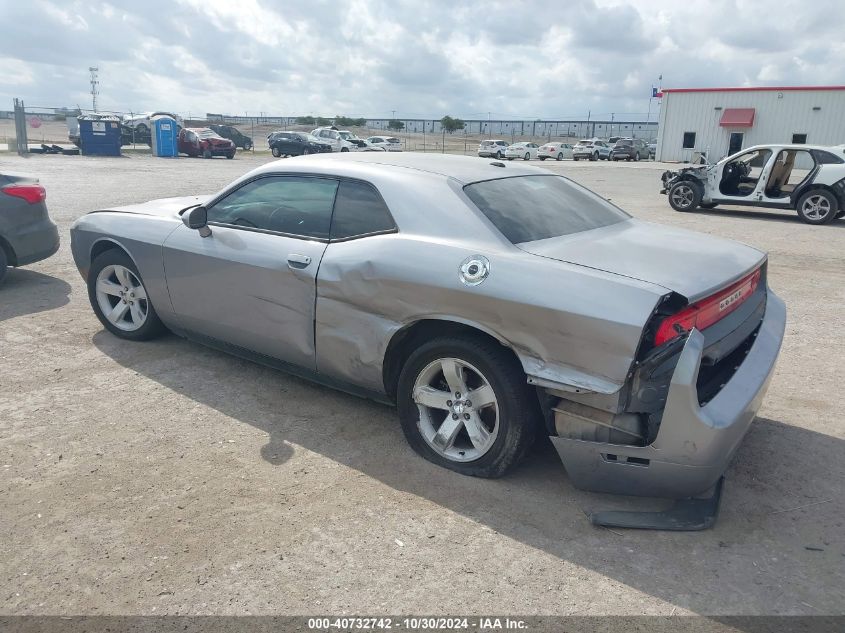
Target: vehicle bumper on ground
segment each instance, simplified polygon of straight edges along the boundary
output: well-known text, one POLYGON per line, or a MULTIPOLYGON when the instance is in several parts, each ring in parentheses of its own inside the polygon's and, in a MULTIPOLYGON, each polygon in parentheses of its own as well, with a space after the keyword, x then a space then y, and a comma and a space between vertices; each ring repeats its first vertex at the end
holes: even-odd
POLYGON ((576 158, 589 158, 593 157, 596 152, 592 151, 575 151, 577 152, 573 152, 573 157, 576 158))
POLYGON ((684 498, 702 493, 713 486, 726 469, 760 407, 771 378, 785 330, 786 310, 783 301, 769 290, 765 315, 753 344, 743 362, 718 394, 704 406, 699 406, 696 384, 704 346, 704 336, 695 329, 689 336, 672 377, 660 429, 653 443, 644 447, 611 444, 556 437, 550 437, 574 486, 585 490, 642 496, 684 498))
POLYGON ((46 259, 56 253, 60 244, 60 240, 57 226, 48 218, 19 228, 7 236, 9 242, 15 254, 15 266, 22 266, 46 259))
POLYGON ((633 155, 628 153, 629 152, 612 152, 610 155, 611 158, 617 160, 626 159, 626 160, 633 157, 633 155))
POLYGON ((525 154, 530 152, 527 150, 515 151, 508 151, 503 154, 507 158, 524 158, 525 154))
MULTIPOLYGON (((497 153, 497 151, 480 151, 480 149, 477 153, 479 157, 496 157, 497 153)), ((504 156, 504 152, 500 152, 503 154, 504 156)))

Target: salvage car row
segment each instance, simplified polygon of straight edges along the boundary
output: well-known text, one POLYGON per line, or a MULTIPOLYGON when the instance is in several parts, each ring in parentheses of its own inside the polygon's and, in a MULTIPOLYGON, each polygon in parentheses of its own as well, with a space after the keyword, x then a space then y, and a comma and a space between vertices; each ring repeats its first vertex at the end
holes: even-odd
POLYGON ((569 159, 577 161, 581 159, 594 161, 603 160, 618 160, 637 161, 650 158, 655 154, 651 145, 647 145, 642 139, 612 137, 608 140, 594 139, 583 139, 572 145, 568 143, 550 141, 542 146, 532 142, 521 142, 510 144, 506 141, 499 139, 481 141, 477 151, 477 156, 511 160, 518 159, 527 160, 538 159, 542 161, 549 159, 559 160, 569 159))
POLYGON ((334 126, 317 128, 310 133, 294 131, 277 131, 267 135, 268 145, 274 157, 307 155, 312 154, 338 152, 367 152, 402 151, 402 145, 400 139, 390 136, 372 136, 366 139, 362 139, 349 130, 340 130, 334 126))

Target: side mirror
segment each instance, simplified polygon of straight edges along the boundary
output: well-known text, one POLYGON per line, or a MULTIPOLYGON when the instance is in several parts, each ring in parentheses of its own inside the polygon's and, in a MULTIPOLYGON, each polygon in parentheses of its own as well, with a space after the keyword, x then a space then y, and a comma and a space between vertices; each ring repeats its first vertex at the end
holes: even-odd
POLYGON ((211 231, 207 224, 207 208, 201 205, 187 210, 182 215, 182 222, 190 229, 199 231, 202 237, 207 237, 211 235, 211 231))

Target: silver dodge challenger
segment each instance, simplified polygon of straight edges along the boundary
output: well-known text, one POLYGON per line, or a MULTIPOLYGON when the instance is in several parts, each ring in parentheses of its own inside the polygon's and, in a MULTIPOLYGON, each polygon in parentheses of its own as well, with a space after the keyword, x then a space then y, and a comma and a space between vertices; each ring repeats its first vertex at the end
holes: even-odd
POLYGON ((782 341, 786 317, 784 303, 767 287, 767 255, 748 246, 702 234, 640 221, 571 180, 542 169, 474 157, 381 153, 317 155, 273 162, 252 171, 212 196, 164 199, 95 211, 78 219, 71 229, 72 252, 98 318, 113 335, 129 340, 151 339, 165 330, 351 393, 396 405, 406 440, 424 458, 462 474, 497 478, 519 463, 538 434, 549 435, 574 485, 587 490, 682 499, 716 488, 764 397, 782 341))

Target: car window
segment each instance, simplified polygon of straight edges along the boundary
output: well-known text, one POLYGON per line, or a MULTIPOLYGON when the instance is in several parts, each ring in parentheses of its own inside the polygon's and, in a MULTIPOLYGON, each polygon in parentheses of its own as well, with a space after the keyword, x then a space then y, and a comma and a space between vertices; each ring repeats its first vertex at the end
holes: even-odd
POLYGON ((629 219, 628 215, 599 196, 563 177, 551 175, 511 177, 479 182, 466 186, 464 190, 468 197, 508 240, 515 244, 571 234, 617 223, 629 219))
POLYGON ((396 226, 383 200, 374 187, 366 183, 343 181, 338 188, 332 220, 331 239, 339 239, 393 230, 396 226))
POLYGON ((338 184, 336 180, 324 178, 285 176, 258 178, 241 187, 208 208, 208 222, 267 230, 299 236, 325 239, 329 237, 332 209, 338 184))
POLYGON ((838 164, 843 162, 843 160, 836 156, 828 152, 819 150, 820 151, 816 151, 816 157, 819 164, 838 164))
POLYGON ((389 143, 395 144, 399 144, 400 142, 401 141, 397 138, 391 137, 392 138, 388 138, 387 141, 389 143))

